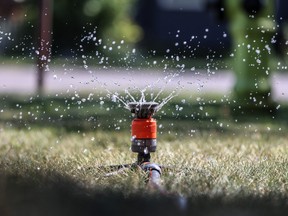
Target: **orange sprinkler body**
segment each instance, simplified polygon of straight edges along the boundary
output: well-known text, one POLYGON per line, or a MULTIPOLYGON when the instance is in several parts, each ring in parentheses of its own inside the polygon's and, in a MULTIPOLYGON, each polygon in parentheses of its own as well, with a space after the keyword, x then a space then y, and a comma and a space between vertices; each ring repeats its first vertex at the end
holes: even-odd
MULTIPOLYGON (((154 102, 140 102, 142 103, 132 102, 134 103, 129 103, 128 106, 132 113, 134 113, 136 118, 132 121, 131 130, 132 137, 131 142, 131 148, 132 152, 138 152, 141 156, 146 155, 145 157, 147 157, 148 156, 150 152, 154 152, 156 151, 157 143, 156 139, 157 135, 157 127, 156 120, 152 118, 152 115, 157 111, 158 103, 154 102)), ((143 160, 138 160, 141 161, 143 160)))
POLYGON ((132 137, 136 139, 156 139, 157 135, 157 127, 156 120, 152 118, 145 119, 141 119, 137 118, 132 121, 132 137))
POLYGON ((157 143, 156 139, 157 135, 157 127, 156 120, 152 118, 135 118, 132 122, 132 126, 131 130, 132 140, 131 150, 134 152, 142 152, 144 153, 155 152, 157 143))

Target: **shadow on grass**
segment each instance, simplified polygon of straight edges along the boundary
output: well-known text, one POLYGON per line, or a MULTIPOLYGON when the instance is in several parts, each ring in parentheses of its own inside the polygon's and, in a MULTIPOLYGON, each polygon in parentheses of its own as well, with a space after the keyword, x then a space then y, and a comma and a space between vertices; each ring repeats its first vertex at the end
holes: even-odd
POLYGON ((67 215, 71 216, 82 215, 106 215, 104 216, 121 215, 129 216, 135 215, 139 216, 150 215, 163 215, 167 216, 184 215, 199 215, 224 216, 228 215, 239 216, 266 216, 270 215, 277 216, 286 215, 288 209, 287 198, 279 197, 275 194, 268 197, 249 197, 233 198, 229 200, 225 200, 221 197, 193 196, 187 198, 184 203, 180 201, 178 196, 170 196, 142 193, 127 195, 120 191, 109 191, 99 188, 93 190, 84 188, 80 186, 72 180, 54 173, 48 179, 47 175, 43 176, 36 176, 24 179, 18 176, 8 175, 0 175, 0 216, 21 216, 25 215, 34 216, 59 216, 67 215))
MULTIPOLYGON (((14 96, 2 96, 0 107, 0 123, 8 127, 23 128, 30 129, 34 127, 49 127, 62 128, 68 131, 90 131, 99 129, 104 130, 129 130, 131 122, 133 118, 131 113, 120 104, 112 102, 111 100, 104 97, 100 97, 92 99, 69 97, 46 97, 42 98, 36 97, 26 98, 14 96)), ((276 124, 285 129, 288 124, 288 105, 282 105, 279 109, 269 110, 264 110, 250 109, 245 109, 231 106, 226 103, 217 103, 210 101, 203 101, 199 102, 193 101, 182 103, 181 100, 176 98, 171 101, 162 108, 154 117, 158 120, 158 124, 164 126, 160 129, 163 131, 173 130, 174 132, 185 133, 192 130, 205 131, 212 131, 224 133, 237 133, 239 124, 245 124, 250 122, 262 124, 276 124), (228 127, 223 127, 223 123, 230 126, 228 127)))

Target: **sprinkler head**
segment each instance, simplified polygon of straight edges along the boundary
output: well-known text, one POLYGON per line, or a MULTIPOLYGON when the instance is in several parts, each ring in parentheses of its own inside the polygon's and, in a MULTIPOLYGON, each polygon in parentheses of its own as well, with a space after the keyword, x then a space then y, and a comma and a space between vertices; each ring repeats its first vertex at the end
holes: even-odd
POLYGON ((136 115, 136 118, 132 121, 132 125, 131 131, 132 139, 131 148, 132 152, 136 152, 141 153, 148 155, 151 152, 155 152, 157 143, 156 141, 157 133, 157 127, 156 120, 152 118, 152 115, 156 112, 159 105, 158 103, 154 102, 148 102, 138 103, 134 102, 136 103, 129 103, 128 106, 132 113, 136 115))
POLYGON ((151 118, 154 113, 156 113, 159 106, 159 104, 155 102, 130 102, 132 103, 128 103, 128 108, 130 109, 131 113, 135 114, 137 118, 144 119, 146 119, 151 118))

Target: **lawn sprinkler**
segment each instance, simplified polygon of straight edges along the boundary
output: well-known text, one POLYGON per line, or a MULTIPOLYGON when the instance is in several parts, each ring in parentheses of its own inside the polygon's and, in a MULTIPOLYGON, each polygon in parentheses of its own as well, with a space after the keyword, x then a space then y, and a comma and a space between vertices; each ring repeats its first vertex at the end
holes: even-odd
POLYGON ((108 176, 118 174, 128 168, 134 169, 139 168, 143 170, 148 173, 148 178, 147 182, 149 186, 162 190, 160 186, 161 168, 159 165, 150 162, 150 153, 156 151, 157 141, 156 143, 157 131, 157 127, 156 120, 151 117, 156 112, 159 107, 159 104, 155 102, 132 102, 127 104, 127 108, 134 114, 134 118, 131 125, 131 136, 132 134, 131 143, 131 148, 132 152, 138 153, 137 161, 132 164, 118 165, 110 166, 110 170, 111 172, 107 174, 108 176), (115 169, 117 171, 111 171, 115 169))
POLYGON ((128 105, 130 110, 135 116, 132 122, 131 133, 132 137, 131 142, 131 148, 132 152, 138 153, 138 158, 137 162, 139 165, 145 162, 149 162, 150 152, 155 152, 157 144, 156 140, 157 132, 157 127, 156 120, 151 117, 157 111, 158 103, 148 102, 146 103, 129 103, 128 105))
POLYGON ((148 180, 151 184, 155 185, 159 185, 161 173, 161 169, 159 165, 150 162, 150 152, 156 152, 157 142, 156 140, 157 136, 157 125, 156 120, 152 118, 152 115, 157 112, 158 107, 159 109, 159 104, 155 102, 133 102, 128 104, 129 110, 133 113, 135 117, 132 122, 131 127, 131 148, 132 152, 138 153, 137 161, 137 165, 141 167, 145 171, 149 172, 148 180))

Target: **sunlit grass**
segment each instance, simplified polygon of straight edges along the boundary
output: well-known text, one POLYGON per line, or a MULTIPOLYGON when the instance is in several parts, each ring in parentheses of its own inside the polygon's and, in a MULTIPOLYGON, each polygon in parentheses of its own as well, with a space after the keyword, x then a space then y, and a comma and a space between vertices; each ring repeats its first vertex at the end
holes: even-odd
MULTIPOLYGON (((246 197, 271 197, 275 199, 288 196, 288 155, 287 110, 285 103, 274 113, 252 116, 241 115, 233 116, 229 107, 227 101, 221 102, 221 96, 202 97, 200 102, 186 95, 178 95, 167 104, 155 116, 158 123, 158 147, 156 152, 152 154, 152 161, 163 166, 162 184, 167 194, 179 195, 187 197, 205 197, 216 198, 220 197, 224 200, 242 199, 246 197), (181 110, 176 108, 182 106, 181 110)), ((136 162, 137 154, 130 152, 130 125, 133 118, 128 110, 112 102, 109 98, 101 97, 80 103, 68 97, 32 98, 3 97, 0 107, 1 112, 0 119, 0 175, 17 176, 32 183, 46 188, 50 185, 59 183, 59 178, 71 181, 80 187, 87 189, 85 193, 92 194, 95 189, 122 192, 125 196, 152 192, 146 187, 145 180, 148 176, 139 169, 127 169, 121 172, 111 175, 113 165, 130 164, 136 162)))
MULTIPOLYGON (((158 151, 152 155, 152 161, 164 166, 162 178, 163 184, 168 193, 190 196, 201 196, 230 198, 248 196, 268 196, 272 194, 286 197, 288 193, 287 179, 288 175, 288 148, 287 143, 288 135, 284 133, 278 134, 247 131, 236 135, 224 134, 217 132, 196 133, 191 136, 172 136, 165 132, 158 137, 158 151)), ((1 173, 11 174, 33 179, 37 182, 37 175, 45 176, 52 181, 57 181, 52 174, 56 173, 66 178, 72 179, 83 187, 90 189, 99 188, 120 191, 127 194, 142 193, 145 187, 145 175, 139 171, 128 170, 117 175, 107 176, 109 165, 126 164, 135 162, 137 156, 129 150, 130 142, 130 136, 129 131, 90 131, 83 133, 60 131, 53 128, 38 128, 32 130, 22 129, 6 128, 1 130, 0 137, 1 143, 0 148, 1 156, 0 160, 1 166, 1 173)))

